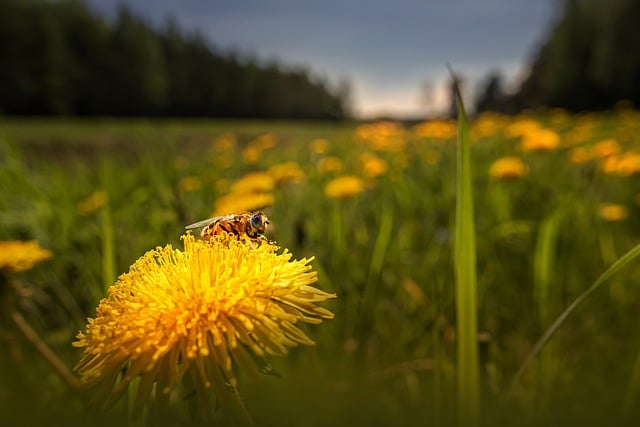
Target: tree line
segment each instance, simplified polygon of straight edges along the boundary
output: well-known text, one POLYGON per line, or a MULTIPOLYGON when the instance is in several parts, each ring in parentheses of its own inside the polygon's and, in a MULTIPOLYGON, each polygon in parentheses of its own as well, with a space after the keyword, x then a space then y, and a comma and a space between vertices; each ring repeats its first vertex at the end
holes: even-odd
POLYGON ((217 49, 199 33, 186 34, 170 19, 161 29, 154 28, 122 6, 114 20, 107 21, 78 0, 0 0, 0 114, 13 115, 114 116, 159 116, 323 119, 342 119, 348 115, 348 85, 344 84, 333 87, 304 68, 285 67, 274 61, 266 63, 234 53, 217 49))
POLYGON ((636 0, 566 0, 559 2, 558 19, 532 59, 529 73, 516 94, 505 96, 500 75, 496 72, 488 76, 482 92, 475 103, 479 111, 488 110, 514 112, 524 108, 559 107, 574 111, 599 110, 612 108, 619 101, 629 101, 636 106, 640 106, 640 21, 640 2, 636 0))

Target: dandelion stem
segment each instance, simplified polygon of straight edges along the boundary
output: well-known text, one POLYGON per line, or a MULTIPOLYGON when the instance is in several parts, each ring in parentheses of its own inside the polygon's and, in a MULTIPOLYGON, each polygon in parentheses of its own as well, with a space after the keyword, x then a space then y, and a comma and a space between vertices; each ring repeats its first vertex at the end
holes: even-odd
POLYGON ((14 310, 11 313, 11 317, 14 323, 27 340, 31 343, 40 354, 53 368, 58 375, 69 387, 72 391, 80 391, 82 388, 79 380, 76 378, 62 361, 30 325, 24 317, 18 312, 14 310))

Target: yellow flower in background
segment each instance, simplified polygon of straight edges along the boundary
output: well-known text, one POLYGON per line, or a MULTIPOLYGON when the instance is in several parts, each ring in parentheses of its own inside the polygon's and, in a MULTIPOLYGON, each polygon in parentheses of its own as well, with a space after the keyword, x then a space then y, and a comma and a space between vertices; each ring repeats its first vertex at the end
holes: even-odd
POLYGON ((625 206, 617 204, 607 203, 602 203, 599 208, 599 213, 600 217, 607 221, 611 222, 622 221, 628 217, 628 210, 625 206))
POLYGON ((182 192, 189 192, 194 191, 202 187, 202 183, 199 177, 193 176, 186 176, 179 180, 178 186, 182 192))
POLYGON ((345 176, 338 177, 332 180, 327 183, 324 190, 325 194, 328 198, 339 199, 344 199, 352 197, 360 193, 364 190, 364 183, 361 178, 351 175, 343 175, 345 176))
POLYGON ((237 137, 234 133, 226 132, 216 137, 212 142, 212 146, 213 150, 220 152, 229 152, 235 149, 237 145, 237 137))
POLYGON ((274 180, 270 174, 263 172, 249 172, 231 184, 231 192, 240 193, 255 193, 271 191, 275 186, 274 180))
POLYGON ((355 131, 356 139, 367 144, 369 148, 378 151, 389 151, 396 152, 403 151, 406 145, 406 132, 402 125, 395 122, 387 121, 365 124, 358 126, 355 131))
POLYGON ((278 185, 289 182, 298 183, 302 181, 306 178, 306 174, 299 165, 295 162, 285 162, 283 163, 277 164, 271 167, 267 170, 267 174, 274 180, 276 185, 278 185))
POLYGON ((440 139, 444 140, 453 139, 456 135, 457 130, 455 122, 451 120, 430 120, 417 125, 413 128, 413 132, 417 137, 426 138, 440 139))
POLYGON ((615 167, 615 170, 618 175, 624 176, 628 176, 635 175, 640 173, 640 153, 632 152, 628 152, 617 158, 617 163, 615 167))
POLYGON ((592 160, 592 156, 591 152, 588 148, 580 146, 581 147, 576 147, 570 150, 568 154, 568 160, 572 163, 577 164, 581 164, 586 163, 592 160))
POLYGON ((527 134, 535 132, 541 128, 540 124, 536 121, 532 119, 525 116, 521 116, 515 120, 506 127, 505 132, 508 136, 513 137, 521 137, 527 134))
POLYGON ((38 263, 51 257, 52 253, 48 250, 44 249, 35 241, 0 241, 0 271, 10 271, 14 272, 28 270, 38 263))
POLYGON ((503 157, 494 161, 491 165, 489 171, 489 175, 494 178, 501 179, 511 179, 518 178, 527 174, 528 172, 528 166, 518 157, 503 157))
POLYGON ((470 131, 473 138, 478 139, 492 137, 502 132, 508 122, 507 117, 501 114, 489 112, 484 112, 479 115, 472 123, 470 131))
POLYGON ((526 152, 530 151, 537 152, 556 150, 560 144, 560 137, 554 130, 540 128, 526 133, 521 138, 521 149, 526 152))
POLYGON ((266 150, 275 146, 277 141, 276 136, 270 133, 268 133, 260 136, 249 142, 242 152, 243 159, 247 164, 251 164, 256 163, 260 159, 262 152, 266 150))
POLYGON ((219 236, 206 242, 188 234, 183 236, 184 250, 173 249, 170 245, 147 252, 129 268, 108 291, 108 296, 100 301, 95 318, 89 319, 85 332, 79 332, 73 346, 85 349, 83 356, 75 368, 86 387, 97 387, 97 400, 105 402, 116 401, 124 394, 132 380, 139 378, 134 413, 139 411, 153 393, 161 404, 168 404, 171 391, 186 376, 194 383, 196 392, 204 398, 210 388, 219 396, 232 392, 238 385, 236 371, 240 369, 251 376, 257 376, 260 368, 256 363, 266 355, 285 356, 291 346, 315 344, 296 323, 318 324, 333 317, 333 313, 315 304, 336 297, 312 286, 317 280, 317 273, 311 270, 310 259, 293 260, 289 252, 278 254, 275 246, 264 243, 254 247, 237 240, 219 236))
POLYGON ((365 175, 371 178, 379 176, 387 172, 388 166, 386 160, 382 159, 374 154, 367 152, 363 152, 359 157, 359 161, 365 175))
POLYGON ((333 156, 329 156, 322 158, 318 161, 317 166, 318 170, 322 173, 329 173, 338 172, 343 169, 343 163, 341 159, 337 157, 333 156))
POLYGON ((270 193, 263 192, 253 193, 237 193, 233 192, 218 198, 215 203, 215 207, 212 216, 226 215, 231 213, 235 213, 253 211, 263 209, 272 205, 275 201, 274 196, 270 193))
POLYGON ((85 216, 89 215, 93 213, 101 208, 107 204, 108 200, 108 194, 104 191, 96 191, 78 203, 77 208, 79 214, 85 216))
POLYGON ((323 138, 317 138, 312 140, 309 144, 309 149, 312 153, 317 154, 325 154, 330 149, 330 145, 329 141, 323 138))
POLYGON ((621 152, 621 148, 618 142, 614 139, 607 139, 602 141, 595 145, 592 149, 593 157, 602 159, 610 156, 619 154, 621 152))

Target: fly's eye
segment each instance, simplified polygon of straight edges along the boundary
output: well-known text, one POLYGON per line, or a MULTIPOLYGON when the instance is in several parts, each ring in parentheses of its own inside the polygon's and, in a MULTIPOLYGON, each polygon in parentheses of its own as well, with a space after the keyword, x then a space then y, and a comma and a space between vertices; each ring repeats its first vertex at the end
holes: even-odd
POLYGON ((250 221, 253 228, 258 228, 262 226, 263 224, 263 218, 262 214, 256 214, 252 216, 250 221))

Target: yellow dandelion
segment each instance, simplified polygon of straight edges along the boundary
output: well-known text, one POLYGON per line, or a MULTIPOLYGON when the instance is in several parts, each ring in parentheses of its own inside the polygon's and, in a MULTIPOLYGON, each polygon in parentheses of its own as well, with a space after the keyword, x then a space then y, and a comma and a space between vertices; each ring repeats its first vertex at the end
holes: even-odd
POLYGON ((325 194, 328 198, 339 199, 344 199, 352 197, 360 193, 364 190, 364 183, 361 178, 351 175, 343 175, 345 176, 338 177, 332 180, 327 183, 324 190, 325 194))
POLYGON ((257 193, 271 191, 274 187, 274 179, 268 173, 262 172, 250 172, 241 177, 231 185, 231 191, 237 193, 257 193))
POLYGON ((28 270, 38 263, 51 257, 52 253, 48 250, 44 249, 35 241, 2 241, 0 244, 0 271, 10 271, 14 272, 28 270))
POLYGON ((607 221, 611 222, 622 221, 628 217, 628 211, 627 207, 618 204, 608 203, 602 203, 599 208, 599 213, 600 217, 607 221))
POLYGON ((593 157, 602 159, 610 156, 619 154, 621 152, 621 148, 618 142, 614 139, 606 139, 596 144, 592 149, 593 157))
POLYGON ((202 183, 199 177, 193 176, 186 176, 179 180, 178 186, 182 192, 192 192, 202 187, 202 183))
POLYGON ((155 384, 155 396, 160 404, 167 404, 171 392, 185 376, 190 379, 198 395, 205 400, 210 388, 219 396, 235 389, 238 383, 236 373, 238 369, 257 377, 259 369, 255 362, 267 355, 285 356, 290 347, 315 344, 296 324, 300 322, 318 324, 333 317, 333 313, 315 304, 336 297, 312 286, 317 280, 317 273, 311 270, 310 259, 293 260, 289 251, 278 255, 276 246, 264 243, 255 247, 225 236, 204 241, 187 234, 183 236, 184 250, 173 249, 170 245, 147 252, 131 266, 129 272, 122 275, 99 304, 96 317, 88 320, 85 332, 79 332, 73 346, 85 349, 83 356, 75 368, 86 387, 97 387, 95 398, 100 402, 113 403, 124 394, 132 380, 139 378, 134 413, 148 401, 155 384))
POLYGON ((569 162, 576 164, 584 164, 592 159, 592 155, 589 149, 585 147, 580 146, 574 148, 570 150, 568 154, 568 158, 569 162))
POLYGON ((220 152, 229 152, 234 150, 237 145, 237 137, 234 133, 226 132, 213 139, 211 148, 215 151, 220 152))
POLYGON ((363 152, 359 157, 359 161, 362 167, 364 174, 369 177, 372 178, 382 175, 387 172, 388 168, 387 162, 374 154, 367 152, 363 152))
POLYGON ((501 179, 514 179, 525 175, 529 172, 527 166, 519 157, 503 157, 494 161, 491 165, 489 171, 489 175, 494 178, 501 179))
POLYGON ((513 137, 521 137, 527 134, 535 132, 541 128, 540 124, 536 121, 525 116, 521 116, 506 127, 505 132, 508 136, 513 137))
POLYGON ((247 146, 242 152, 243 161, 247 164, 254 164, 258 162, 260 158, 262 151, 261 149, 251 146, 247 146))
POLYGON ((555 150, 560 144, 560 137, 555 131, 548 129, 536 129, 526 133, 522 136, 521 143, 521 147, 523 151, 531 151, 538 152, 555 150))
POLYGON ((298 183, 304 180, 306 176, 305 172, 302 169, 296 162, 285 162, 283 163, 277 164, 271 167, 267 170, 267 174, 274 180, 276 185, 282 184, 287 182, 298 183))
POLYGON ((635 175, 640 173, 640 153, 632 152, 627 152, 618 158, 617 164, 615 169, 617 174, 623 176, 628 176, 635 175))
POLYGON ((96 191, 78 203, 77 208, 79 214, 85 216, 89 215, 96 211, 105 206, 108 200, 108 194, 104 191, 96 191))
POLYGON ((317 154, 325 154, 330 149, 330 145, 329 141, 323 138, 316 138, 309 143, 309 149, 312 153, 317 154))
POLYGON ((274 196, 270 193, 263 192, 255 193, 237 193, 233 192, 216 199, 215 206, 212 216, 226 215, 227 214, 259 210, 271 206, 275 201, 274 196))
POLYGON ((322 173, 329 173, 338 172, 343 169, 343 163, 341 159, 337 157, 333 156, 328 156, 323 158, 318 161, 317 166, 318 170, 322 173))
POLYGON ((454 138, 456 134, 456 125, 454 121, 450 120, 431 120, 418 125, 413 129, 416 136, 423 138, 429 138, 446 140, 454 138))

